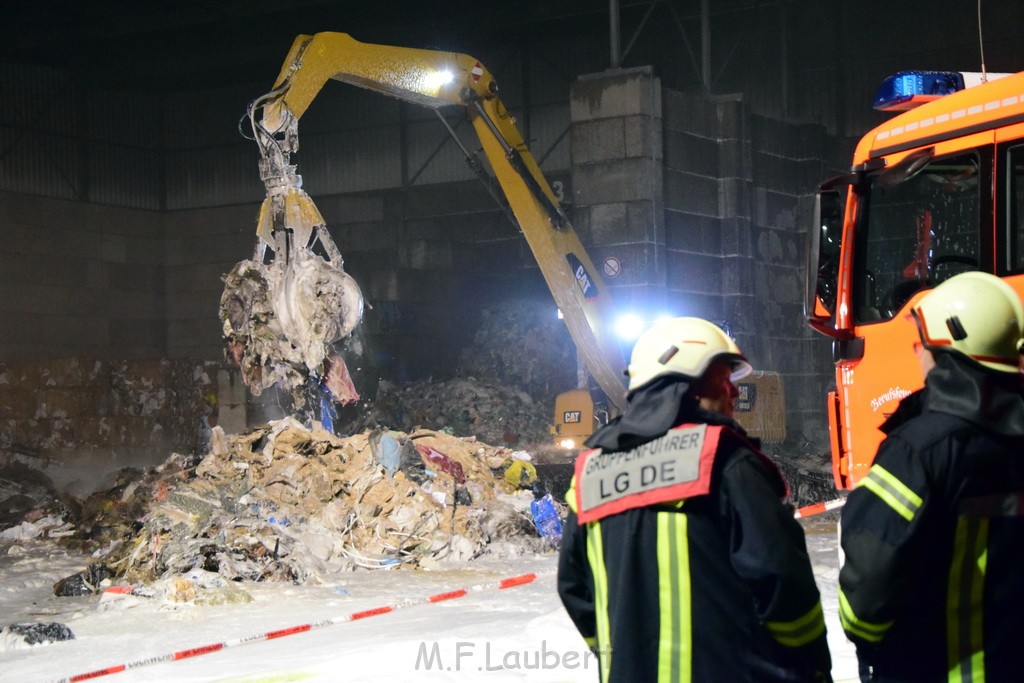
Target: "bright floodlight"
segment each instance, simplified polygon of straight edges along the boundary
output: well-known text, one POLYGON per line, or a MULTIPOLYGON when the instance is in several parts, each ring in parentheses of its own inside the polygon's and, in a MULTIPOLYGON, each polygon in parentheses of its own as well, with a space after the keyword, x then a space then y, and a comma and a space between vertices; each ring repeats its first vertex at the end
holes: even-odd
POLYGON ((575 449, 576 445, 574 440, 570 438, 567 438, 560 441, 559 444, 562 448, 569 450, 575 449))
POLYGON ((427 74, 425 78, 425 85, 429 88, 438 88, 451 82, 454 78, 452 72, 447 70, 443 70, 441 71, 433 71, 427 74))
POLYGON ((616 320, 614 326, 615 333, 623 340, 636 340, 644 330, 646 326, 645 321, 638 315, 634 313, 629 313, 619 316, 616 320))

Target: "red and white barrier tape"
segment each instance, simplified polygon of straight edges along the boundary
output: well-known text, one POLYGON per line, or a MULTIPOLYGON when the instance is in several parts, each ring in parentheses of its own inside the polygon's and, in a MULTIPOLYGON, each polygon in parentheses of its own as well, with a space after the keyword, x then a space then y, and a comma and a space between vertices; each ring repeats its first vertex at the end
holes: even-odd
MULTIPOLYGON (((367 618, 389 613, 399 609, 424 604, 436 603, 463 597, 470 593, 495 588, 501 590, 531 583, 537 578, 538 574, 530 573, 493 582, 410 600, 393 605, 387 605, 307 624, 303 624, 259 634, 165 654, 59 679, 57 683, 74 683, 101 677, 152 664, 189 658, 212 653, 225 649, 263 640, 271 640, 312 630, 318 628, 367 618)), ((795 511, 795 518, 809 517, 842 507, 846 502, 844 498, 801 507, 795 511)))
POLYGON ((802 507, 796 510, 794 517, 799 518, 807 517, 823 513, 827 511, 843 507, 847 500, 844 498, 834 500, 810 505, 802 507))
POLYGON ((72 683, 101 677, 152 664, 189 658, 207 654, 257 641, 276 639, 331 625, 358 620, 389 613, 402 608, 424 604, 436 603, 463 597, 471 593, 495 588, 500 590, 532 583, 539 575, 535 573, 528 573, 498 581, 405 601, 399 603, 361 611, 312 623, 299 625, 255 635, 234 639, 134 661, 60 679, 57 683, 72 683))

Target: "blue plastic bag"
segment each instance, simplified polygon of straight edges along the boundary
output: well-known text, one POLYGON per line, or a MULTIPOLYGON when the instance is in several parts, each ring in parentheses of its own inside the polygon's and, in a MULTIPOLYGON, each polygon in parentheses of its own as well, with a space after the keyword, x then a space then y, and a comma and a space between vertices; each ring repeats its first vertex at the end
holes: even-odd
POLYGON ((562 534, 562 523, 554 504, 551 494, 549 493, 531 502, 531 509, 534 524, 541 536, 549 540, 553 546, 557 547, 561 540, 562 534))

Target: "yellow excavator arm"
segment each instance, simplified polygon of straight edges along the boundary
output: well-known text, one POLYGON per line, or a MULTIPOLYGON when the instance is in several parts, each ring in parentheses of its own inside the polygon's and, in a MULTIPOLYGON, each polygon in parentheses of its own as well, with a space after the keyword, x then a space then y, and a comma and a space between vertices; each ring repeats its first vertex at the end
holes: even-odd
MULTIPOLYGON (((254 102, 250 112, 257 136, 264 135, 262 169, 269 192, 280 185, 278 178, 290 168, 288 156, 298 148, 297 122, 330 78, 434 109, 456 105, 465 109, 496 178, 540 268, 587 369, 610 400, 621 409, 625 400, 622 354, 601 323, 610 319, 608 291, 497 93, 498 87, 491 73, 477 59, 464 54, 361 43, 341 32, 299 36, 294 42, 272 91, 254 102)), ((323 223, 305 193, 291 191, 292 200, 285 210, 293 225, 323 223)), ((276 229, 267 203, 257 226, 260 236, 269 243, 276 229)), ((321 240, 330 240, 323 230, 321 240)))

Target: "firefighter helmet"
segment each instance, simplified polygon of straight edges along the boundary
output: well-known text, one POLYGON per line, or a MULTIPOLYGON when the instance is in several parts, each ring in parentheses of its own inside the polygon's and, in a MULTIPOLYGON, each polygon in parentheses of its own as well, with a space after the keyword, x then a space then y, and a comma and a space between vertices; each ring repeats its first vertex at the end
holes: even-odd
POLYGON ((1009 373, 1020 372, 1019 358, 1024 336, 1024 308, 1018 295, 1007 283, 992 274, 973 271, 960 274, 943 282, 919 300, 911 309, 923 345, 930 350, 953 350, 965 355, 992 370, 1009 373))
POLYGON ((692 317, 678 317, 658 322, 642 334, 634 345, 627 373, 629 379, 627 391, 632 392, 648 384, 659 376, 676 375, 695 380, 705 372, 713 360, 722 359, 729 361, 733 369, 731 379, 735 381, 749 374, 752 368, 732 338, 717 326, 703 319, 692 317))

